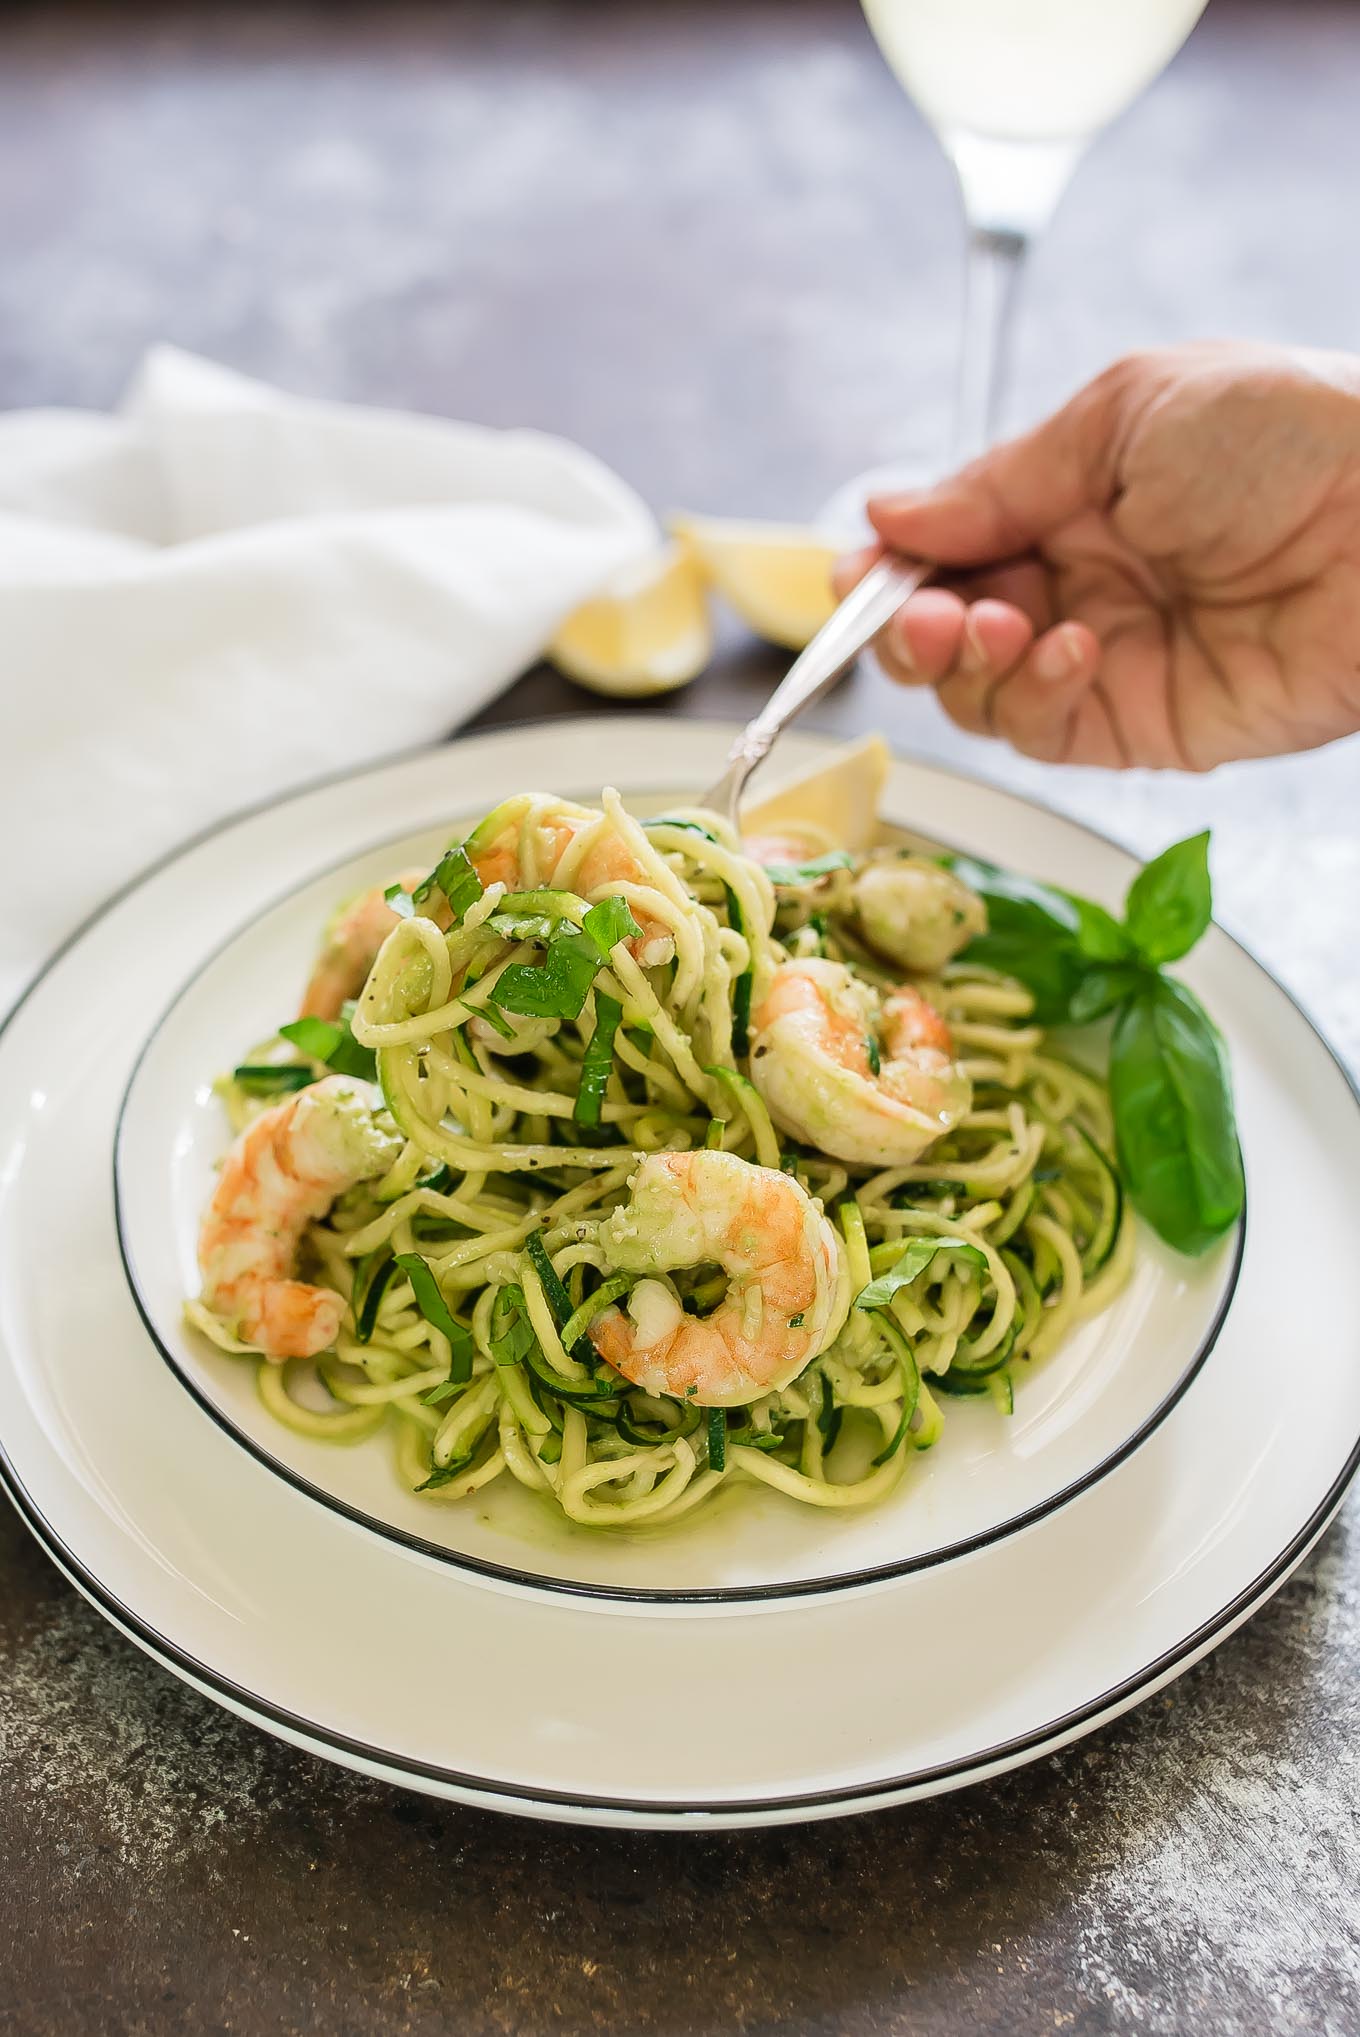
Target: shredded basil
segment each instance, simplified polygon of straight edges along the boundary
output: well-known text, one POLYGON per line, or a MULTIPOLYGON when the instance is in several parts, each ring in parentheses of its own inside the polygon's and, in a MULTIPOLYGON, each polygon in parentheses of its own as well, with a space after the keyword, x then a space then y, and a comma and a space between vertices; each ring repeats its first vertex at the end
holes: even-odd
POLYGON ((523 1290, 516 1283, 498 1288, 491 1314, 488 1344, 496 1365, 511 1365, 521 1362, 535 1346, 537 1341, 528 1317, 523 1290))
POLYGON ((615 896, 602 900, 588 910, 582 923, 584 930, 595 944, 602 961, 606 961, 620 941, 640 936, 642 930, 634 918, 625 899, 615 896))
POLYGON ((454 1318, 440 1289, 432 1267, 422 1255, 414 1253, 395 1254, 395 1263, 409 1279, 419 1311, 430 1325, 446 1337, 451 1347, 450 1384, 465 1384, 471 1377, 475 1346, 471 1333, 454 1318))
POLYGON ((952 1238, 923 1237, 913 1240, 893 1266, 861 1289, 853 1305, 860 1310, 884 1310, 898 1289, 911 1283, 940 1255, 948 1255, 985 1270, 987 1263, 986 1255, 977 1247, 952 1238))
POLYGON ((424 904, 437 889, 443 893, 455 922, 460 922, 468 909, 483 895, 484 887, 466 852, 462 843, 451 846, 426 878, 414 888, 411 897, 414 905, 424 904))
POLYGON ((613 1065, 615 1036, 622 1018, 622 1006, 617 1000, 598 992, 595 1001, 595 1028, 582 1060, 573 1114, 575 1122, 586 1127, 597 1127, 601 1122, 603 1101, 613 1065))
MULTIPOLYGON (((365 1275, 361 1298, 354 1309, 357 1343, 366 1344, 371 1341, 382 1298, 398 1269, 396 1259, 387 1255, 365 1275)), ((356 1275, 356 1288, 360 1281, 356 1275)))
POLYGON ((374 1052, 356 1042, 347 1019, 329 1020, 316 1017, 304 1017, 279 1027, 279 1035, 314 1060, 322 1062, 338 1073, 370 1081, 376 1080, 376 1057, 374 1052))

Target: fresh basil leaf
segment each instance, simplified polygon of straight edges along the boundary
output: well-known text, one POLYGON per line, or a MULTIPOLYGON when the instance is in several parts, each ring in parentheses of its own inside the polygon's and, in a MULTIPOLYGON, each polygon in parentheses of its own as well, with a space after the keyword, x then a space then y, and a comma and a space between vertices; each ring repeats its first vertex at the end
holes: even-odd
POLYGON ((1205 831, 1174 845, 1147 864, 1130 886, 1125 903, 1125 921, 1130 937, 1145 960, 1158 965, 1183 957, 1198 941, 1211 923, 1212 890, 1208 864, 1209 831, 1205 831))
POLYGON ((608 960, 614 948, 621 941, 640 936, 642 930, 634 918, 625 899, 615 896, 600 901, 587 911, 582 924, 585 932, 595 944, 602 962, 608 960))
POLYGON ((982 860, 957 853, 948 853, 939 860, 987 903, 989 927, 1029 923, 1024 908, 1039 913, 1054 925, 1075 936, 1079 929, 1079 920, 1066 893, 982 860))
POLYGON ((376 1080, 376 1057, 374 1051, 357 1043, 347 1020, 327 1020, 314 1017, 304 1017, 279 1027, 280 1036, 315 1060, 322 1061, 337 1073, 371 1081, 376 1080))
POLYGON ((509 1365, 521 1362, 537 1342, 528 1317, 523 1291, 516 1283, 499 1288, 491 1312, 488 1341, 494 1362, 499 1365, 509 1365))
POLYGON ((484 888, 467 855, 464 845, 460 843, 450 847, 433 870, 411 893, 413 903, 418 906, 427 901, 436 889, 442 891, 450 909, 455 923, 460 922, 468 908, 482 896, 484 888))
POLYGON ((503 970, 487 1000, 505 1011, 525 1016, 570 1019, 578 1017, 602 963, 598 944, 587 931, 567 933, 560 929, 549 944, 541 965, 513 964, 503 970))
POLYGON ((277 1095, 299 1091, 314 1082, 316 1078, 311 1067, 297 1064, 242 1064, 233 1069, 232 1079, 245 1093, 256 1096, 277 1095))
POLYGON ((1114 1031, 1109 1077, 1120 1171, 1135 1207, 1170 1245, 1190 1255, 1202 1253, 1232 1225, 1244 1205, 1244 1177, 1235 1124, 1226 1051, 1216 1027, 1188 987, 1159 974, 1149 978, 1121 1012, 1114 1031))
POLYGON ((854 1306, 860 1310, 885 1309, 898 1289, 913 1282, 940 1254, 948 1255, 985 1270, 987 1265, 986 1255, 978 1248, 953 1238, 921 1237, 912 1241, 894 1265, 863 1288, 855 1298, 854 1306))
POLYGON ((395 1254, 395 1262, 410 1282, 417 1306, 425 1320, 446 1337, 451 1347, 450 1382, 460 1385, 470 1379, 475 1346, 471 1333, 454 1319, 440 1288, 432 1268, 424 1256, 414 1253, 395 1254))
POLYGON ((1068 1016, 1073 1025, 1085 1025, 1114 1010, 1136 991, 1145 974, 1136 964, 1118 963, 1108 967, 1094 967, 1079 981, 1070 998, 1068 1016))
POLYGON ((855 858, 844 850, 834 850, 800 864, 780 863, 768 863, 763 866, 772 883, 781 887, 796 887, 808 884, 837 870, 854 868, 855 858))
POLYGON ((963 952, 963 958, 1019 980, 1033 998, 1033 1019, 1039 1026, 1050 1027, 1068 1023, 1072 999, 1089 966, 1073 938, 1037 915, 1031 928, 992 932, 973 939, 963 952))
POLYGON ((603 1101, 614 1061, 614 1041, 622 1016, 622 1004, 600 992, 595 999, 595 1028, 582 1060, 573 1114, 576 1124, 594 1128, 600 1124, 603 1101))
POLYGON ((1067 1022, 1071 999, 1089 964, 1080 942, 1081 916, 1063 893, 967 856, 947 856, 941 860, 966 884, 983 898, 988 913, 988 932, 971 940, 964 952, 967 959, 1016 977, 1032 993, 1036 1023, 1049 1026, 1067 1022))
POLYGON ((1134 946, 1129 934, 1104 907, 1071 893, 1063 892, 1062 896, 1075 914, 1077 922, 1077 943, 1081 953, 1092 961, 1109 963, 1127 960, 1134 952, 1134 946))

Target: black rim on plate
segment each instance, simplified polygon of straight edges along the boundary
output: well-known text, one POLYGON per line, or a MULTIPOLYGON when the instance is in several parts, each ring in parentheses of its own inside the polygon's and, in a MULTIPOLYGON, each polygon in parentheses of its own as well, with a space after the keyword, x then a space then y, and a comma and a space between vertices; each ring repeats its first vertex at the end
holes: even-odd
MULTIPOLYGON (((958 1760, 876 1782, 815 1792, 694 1802, 579 1794, 534 1788, 397 1756, 279 1707, 179 1648, 110 1592, 58 1534, 29 1495, 0 1438, 0 1483, 39 1544, 98 1609, 156 1659, 260 1724, 352 1763, 360 1762, 417 1784, 428 1783, 511 1807, 549 1806, 566 1811, 617 1812, 641 1819, 706 1821, 852 1806, 863 1808, 890 1798, 983 1776, 1071 1738, 1173 1676, 1260 1606, 1306 1554, 1327 1526, 1360 1466, 1359 1438, 1323 1498, 1273 1561, 1220 1610, 1151 1662, 1085 1704, 1031 1731, 958 1760)), ((0 1024, 0 1039, 57 964, 109 910, 183 855, 252 816, 347 780, 357 780, 432 751, 422 746, 362 771, 332 773, 286 795, 258 802, 199 832, 142 871, 91 913, 51 955, 0 1024)), ((1360 1106, 1360 1089, 1347 1066, 1291 992, 1240 941, 1223 934, 1266 977, 1307 1026, 1360 1106)), ((1072 819, 1041 803, 990 785, 992 792, 1063 820, 1072 819)), ((937 764, 916 766, 942 777, 974 782, 937 764)), ((1079 822, 1070 822, 1110 846, 1122 846, 1079 822)), ((726 724, 707 724, 729 734, 726 724)))

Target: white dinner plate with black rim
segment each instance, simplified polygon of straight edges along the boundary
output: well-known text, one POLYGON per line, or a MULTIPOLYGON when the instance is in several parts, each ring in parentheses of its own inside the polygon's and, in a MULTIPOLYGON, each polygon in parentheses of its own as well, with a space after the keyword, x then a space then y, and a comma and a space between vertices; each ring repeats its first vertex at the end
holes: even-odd
MULTIPOLYGON (((1071 1362, 1019 1382, 1015 1420, 951 1403, 946 1440, 887 1506, 845 1525, 739 1489, 690 1537, 560 1535, 540 1519, 426 1506, 397 1490, 382 1443, 300 1459, 259 1420, 246 1367, 204 1351, 178 1327, 177 1291, 192 1272, 193 1206, 217 1141, 204 1088, 284 971, 291 996, 320 904, 398 847, 529 784, 588 795, 604 778, 653 801, 709 781, 730 730, 629 716, 492 733, 312 789, 193 842, 97 915, 55 958, 0 1037, 0 1471, 23 1516, 79 1588, 156 1659, 244 1716, 320 1754, 436 1792, 548 1816, 642 1825, 739 1824, 864 1808, 971 1782, 1059 1745, 1144 1696, 1209 1649, 1280 1584, 1333 1514, 1360 1455, 1360 1265, 1351 1243, 1360 1209, 1360 1121, 1348 1079, 1288 996, 1226 935, 1215 928, 1184 969, 1225 1030, 1233 1058, 1251 1205, 1245 1239, 1192 1268, 1143 1240, 1131 1295, 1071 1362), (110 1173, 120 1112, 120 1198, 125 1247, 154 1336, 138 1315, 120 1253, 110 1173)), ((1121 850, 1028 802, 931 768, 896 764, 885 806, 892 820, 1117 905, 1133 865, 1121 850)), ((809 762, 824 745, 792 735, 780 760, 809 762)))

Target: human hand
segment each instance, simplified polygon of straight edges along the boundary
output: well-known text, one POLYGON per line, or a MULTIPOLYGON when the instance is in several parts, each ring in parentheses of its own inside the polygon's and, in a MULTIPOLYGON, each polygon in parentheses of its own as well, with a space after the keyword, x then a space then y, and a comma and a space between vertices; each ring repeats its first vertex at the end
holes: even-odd
MULTIPOLYGON (((932 491, 871 502, 868 514, 885 547, 941 562, 941 581, 908 600, 877 642, 889 675, 907 684, 934 684, 948 713, 963 728, 1004 738, 1026 754, 1052 762, 1207 770, 1222 762, 1314 747, 1360 728, 1360 359, 1345 355, 1209 342, 1131 356, 1106 371, 1033 433, 998 447, 932 491)), ((842 562, 837 582, 844 593, 883 546, 842 562)))

